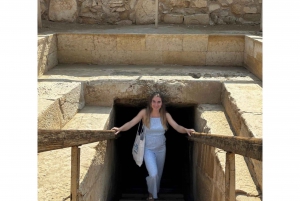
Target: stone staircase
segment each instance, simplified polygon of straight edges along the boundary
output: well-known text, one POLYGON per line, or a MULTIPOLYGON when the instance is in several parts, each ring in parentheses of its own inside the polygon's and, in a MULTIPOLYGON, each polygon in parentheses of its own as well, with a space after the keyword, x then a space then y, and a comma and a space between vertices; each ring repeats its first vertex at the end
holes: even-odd
MULTIPOLYGON (((163 193, 165 194, 160 194, 158 195, 158 199, 154 199, 157 201, 184 201, 184 197, 183 194, 171 194, 163 193)), ((122 194, 122 195, 119 201, 144 201, 146 200, 148 195, 146 194, 122 194)))

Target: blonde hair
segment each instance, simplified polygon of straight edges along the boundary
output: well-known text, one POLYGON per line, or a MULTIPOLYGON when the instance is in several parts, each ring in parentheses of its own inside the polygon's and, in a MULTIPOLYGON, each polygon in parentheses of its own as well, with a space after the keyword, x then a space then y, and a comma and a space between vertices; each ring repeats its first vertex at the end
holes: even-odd
POLYGON ((160 115, 160 117, 162 125, 166 131, 168 129, 167 124, 166 113, 165 102, 164 98, 160 92, 154 92, 149 98, 146 109, 146 114, 144 119, 143 120, 144 125, 149 128, 150 128, 150 115, 152 111, 153 110, 151 106, 152 100, 155 97, 160 97, 162 101, 162 105, 159 111, 160 115))

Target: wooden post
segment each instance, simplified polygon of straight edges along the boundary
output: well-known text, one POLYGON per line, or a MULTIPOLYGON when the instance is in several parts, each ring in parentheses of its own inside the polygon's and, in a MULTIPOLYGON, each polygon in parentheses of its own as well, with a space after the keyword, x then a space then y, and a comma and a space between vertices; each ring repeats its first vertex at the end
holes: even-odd
POLYGON ((236 200, 235 195, 235 154, 230 152, 227 152, 226 155, 226 159, 225 176, 225 201, 234 201, 236 200))
POLYGON ((158 26, 158 0, 155 0, 155 28, 159 27, 158 26))
POLYGON ((77 146, 73 146, 71 150, 71 201, 77 201, 79 200, 78 197, 79 181, 80 165, 80 148, 77 146))
POLYGON ((38 16, 37 15, 38 18, 38 28, 42 28, 41 12, 40 7, 40 0, 37 0, 38 6, 38 14, 37 12, 38 16))

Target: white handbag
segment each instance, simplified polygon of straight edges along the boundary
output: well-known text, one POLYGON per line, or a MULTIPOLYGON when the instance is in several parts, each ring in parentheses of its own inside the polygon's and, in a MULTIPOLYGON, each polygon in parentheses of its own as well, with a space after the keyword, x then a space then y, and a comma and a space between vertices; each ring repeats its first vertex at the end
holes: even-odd
POLYGON ((140 121, 138 128, 136 136, 132 150, 133 157, 135 161, 138 166, 141 166, 143 162, 144 151, 145 141, 144 129, 144 125, 142 124, 141 130, 139 129, 140 127, 141 122, 140 121))

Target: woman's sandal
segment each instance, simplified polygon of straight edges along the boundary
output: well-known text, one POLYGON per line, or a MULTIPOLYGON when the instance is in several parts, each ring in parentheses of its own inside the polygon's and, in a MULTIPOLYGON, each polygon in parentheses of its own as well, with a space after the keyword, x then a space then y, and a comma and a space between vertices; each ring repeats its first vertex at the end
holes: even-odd
POLYGON ((147 199, 147 201, 154 201, 153 197, 151 196, 150 195, 147 199))

